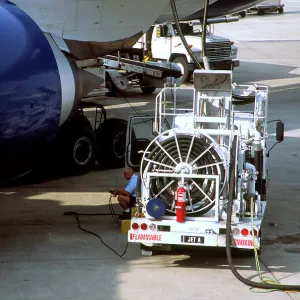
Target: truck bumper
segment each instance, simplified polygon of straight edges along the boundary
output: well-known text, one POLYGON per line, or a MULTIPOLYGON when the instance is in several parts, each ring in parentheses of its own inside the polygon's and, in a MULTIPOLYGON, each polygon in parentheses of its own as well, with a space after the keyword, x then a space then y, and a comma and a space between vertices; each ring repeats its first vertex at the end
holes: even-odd
POLYGON ((234 59, 233 64, 234 69, 235 67, 239 67, 240 65, 240 61, 239 60, 235 60, 234 59))
MULTIPOLYGON (((199 246, 218 247, 226 247, 225 227, 225 223, 217 223, 214 221, 187 221, 184 223, 179 223, 172 219, 160 220, 153 220, 145 218, 134 218, 131 219, 131 223, 137 225, 137 229, 132 229, 131 224, 128 234, 128 242, 133 243, 140 243, 149 247, 157 245, 199 246), (142 231, 142 224, 146 225, 146 229, 142 231)), ((247 249, 260 248, 260 237, 256 235, 254 240, 251 233, 251 224, 249 220, 232 225, 232 230, 238 232, 232 235, 231 248, 247 249), (243 228, 247 228, 248 232, 248 236, 243 236, 241 233, 243 228)), ((259 233, 261 220, 256 220, 254 223, 254 229, 259 233)))
POLYGON ((232 70, 232 69, 240 66, 240 61, 238 60, 231 60, 233 61, 216 62, 211 64, 213 69, 222 70, 232 70))
MULTIPOLYGON (((187 234, 175 232, 163 232, 159 233, 147 232, 145 233, 137 232, 133 230, 128 230, 128 241, 131 243, 139 243, 144 244, 148 246, 160 245, 164 244, 171 245, 192 246, 219 247, 226 248, 226 239, 225 235, 211 234, 198 234, 193 233, 187 234)), ((260 249, 260 238, 255 238, 254 242, 252 238, 246 238, 242 236, 238 236, 240 237, 232 238, 231 247, 241 249, 254 249, 254 244, 257 249, 260 249)))

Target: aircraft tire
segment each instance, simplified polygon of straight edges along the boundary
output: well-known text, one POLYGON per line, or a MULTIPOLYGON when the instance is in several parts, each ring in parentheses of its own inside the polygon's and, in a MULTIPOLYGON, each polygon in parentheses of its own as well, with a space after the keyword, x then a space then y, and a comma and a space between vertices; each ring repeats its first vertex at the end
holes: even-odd
POLYGON ((127 131, 127 126, 128 122, 126 120, 115 118, 111 118, 101 123, 95 131, 96 136, 97 140, 97 161, 102 168, 106 169, 121 168, 125 166, 126 137, 127 131))
POLYGON ((97 150, 97 145, 95 133, 90 128, 86 127, 79 128, 74 126, 69 128, 72 129, 68 131, 68 135, 64 135, 64 139, 61 144, 62 155, 61 157, 63 158, 62 163, 64 173, 70 173, 73 175, 82 175, 88 172, 94 168, 96 160, 97 150))

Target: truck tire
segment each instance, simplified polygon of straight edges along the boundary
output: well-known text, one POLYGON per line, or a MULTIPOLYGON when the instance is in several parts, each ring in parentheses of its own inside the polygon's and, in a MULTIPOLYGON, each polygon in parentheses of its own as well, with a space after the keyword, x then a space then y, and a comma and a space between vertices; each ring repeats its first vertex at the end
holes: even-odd
POLYGON ((257 14, 260 15, 260 16, 265 14, 265 13, 264 9, 258 9, 257 14))
POLYGON ((74 123, 74 126, 69 126, 68 128, 61 137, 60 141, 61 157, 61 165, 63 168, 63 173, 75 175, 82 175, 90 171, 95 165, 97 149, 96 137, 94 133, 90 128, 86 127, 81 127, 74 123))
POLYGON ((280 14, 283 14, 284 10, 283 7, 280 7, 278 10, 279 15, 280 14))
POLYGON ((188 69, 188 63, 185 57, 184 57, 178 56, 180 57, 176 57, 172 62, 177 64, 181 70, 181 71, 183 75, 181 78, 181 82, 183 83, 187 83, 191 80, 192 72, 189 72, 188 69))
POLYGON ((106 94, 106 96, 111 97, 115 97, 117 94, 117 89, 113 81, 110 77, 108 73, 109 72, 106 72, 105 81, 106 79, 105 86, 108 91, 106 94))
POLYGON ((239 14, 239 15, 241 18, 245 18, 246 16, 246 11, 241 11, 239 14))
POLYGON ((148 86, 150 87, 145 86, 143 87, 141 87, 142 92, 145 94, 152 94, 156 89, 156 87, 154 87, 148 86))
POLYGON ((115 118, 111 118, 101 123, 95 131, 96 136, 97 140, 97 161, 101 167, 106 169, 115 168, 120 168, 125 166, 125 156, 126 142, 127 126, 128 122, 126 120, 115 118))

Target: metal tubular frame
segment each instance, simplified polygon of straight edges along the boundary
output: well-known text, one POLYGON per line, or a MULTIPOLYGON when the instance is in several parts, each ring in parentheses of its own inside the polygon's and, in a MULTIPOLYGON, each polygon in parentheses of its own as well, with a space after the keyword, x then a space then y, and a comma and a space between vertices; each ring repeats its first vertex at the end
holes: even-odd
MULTIPOLYGON (((205 175, 189 174, 183 175, 185 174, 175 174, 148 172, 147 173, 146 177, 147 185, 149 185, 152 177, 164 177, 181 178, 183 182, 185 178, 198 179, 205 179, 214 180, 216 183, 216 196, 214 200, 215 202, 215 207, 214 205, 215 211, 215 216, 212 218, 205 218, 205 221, 210 220, 215 220, 213 221, 218 222, 220 221, 219 216, 219 186, 220 180, 218 175, 205 175)), ((164 217, 164 219, 173 219, 176 217, 164 217)), ((189 218, 187 215, 187 220, 189 220, 189 218)))
MULTIPOLYGON (((197 135, 211 136, 215 136, 215 142, 220 146, 227 148, 227 161, 224 161, 225 167, 225 180, 228 180, 229 162, 231 155, 231 145, 235 135, 239 136, 240 143, 246 140, 242 137, 241 129, 235 129, 235 119, 242 119, 249 120, 253 125, 256 131, 259 123, 263 142, 264 143, 267 136, 267 121, 268 99, 268 89, 266 86, 246 85, 228 85, 228 82, 220 88, 208 87, 198 81, 198 87, 193 89, 193 99, 192 108, 178 108, 177 103, 177 93, 178 87, 166 87, 156 96, 155 105, 155 114, 153 128, 158 135, 150 144, 148 147, 154 142, 159 143, 158 136, 170 136, 173 130, 175 134, 184 132, 188 133, 197 132, 197 135), (255 96, 254 109, 246 112, 233 109, 232 96, 233 91, 241 96, 255 96), (169 116, 173 116, 173 122, 176 116, 181 116, 191 118, 193 123, 193 128, 175 128, 166 131, 163 127, 163 119, 169 116), (205 116, 205 109, 206 104, 213 101, 219 101, 219 108, 217 108, 217 116, 205 116), (168 92, 172 93, 173 106, 168 108, 167 97, 168 92), (215 124, 216 128, 204 128, 205 124, 215 124), (259 102, 259 92, 263 100, 259 102)), ((149 188, 149 181, 151 177, 167 177, 190 178, 203 178, 210 179, 213 175, 217 183, 218 192, 216 192, 215 216, 214 219, 217 223, 220 217, 219 214, 219 189, 220 179, 217 175, 175 174, 164 170, 164 172, 156 173, 146 171, 142 176, 148 183, 147 188, 149 188)), ((180 91, 185 90, 191 90, 189 89, 180 88, 180 91)), ((144 153, 143 159, 146 157, 144 153)))

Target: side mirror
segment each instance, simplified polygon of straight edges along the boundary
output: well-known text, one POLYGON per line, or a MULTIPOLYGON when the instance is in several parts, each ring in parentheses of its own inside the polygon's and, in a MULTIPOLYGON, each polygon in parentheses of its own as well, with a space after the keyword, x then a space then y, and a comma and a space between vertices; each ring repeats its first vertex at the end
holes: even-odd
POLYGON ((270 152, 277 144, 282 142, 284 139, 284 123, 280 120, 273 120, 268 122, 268 123, 275 122, 277 121, 276 126, 276 142, 268 151, 266 156, 268 157, 270 156, 270 152))
POLYGON ((279 144, 280 143, 284 140, 284 123, 282 121, 278 121, 276 125, 276 140, 279 144))

